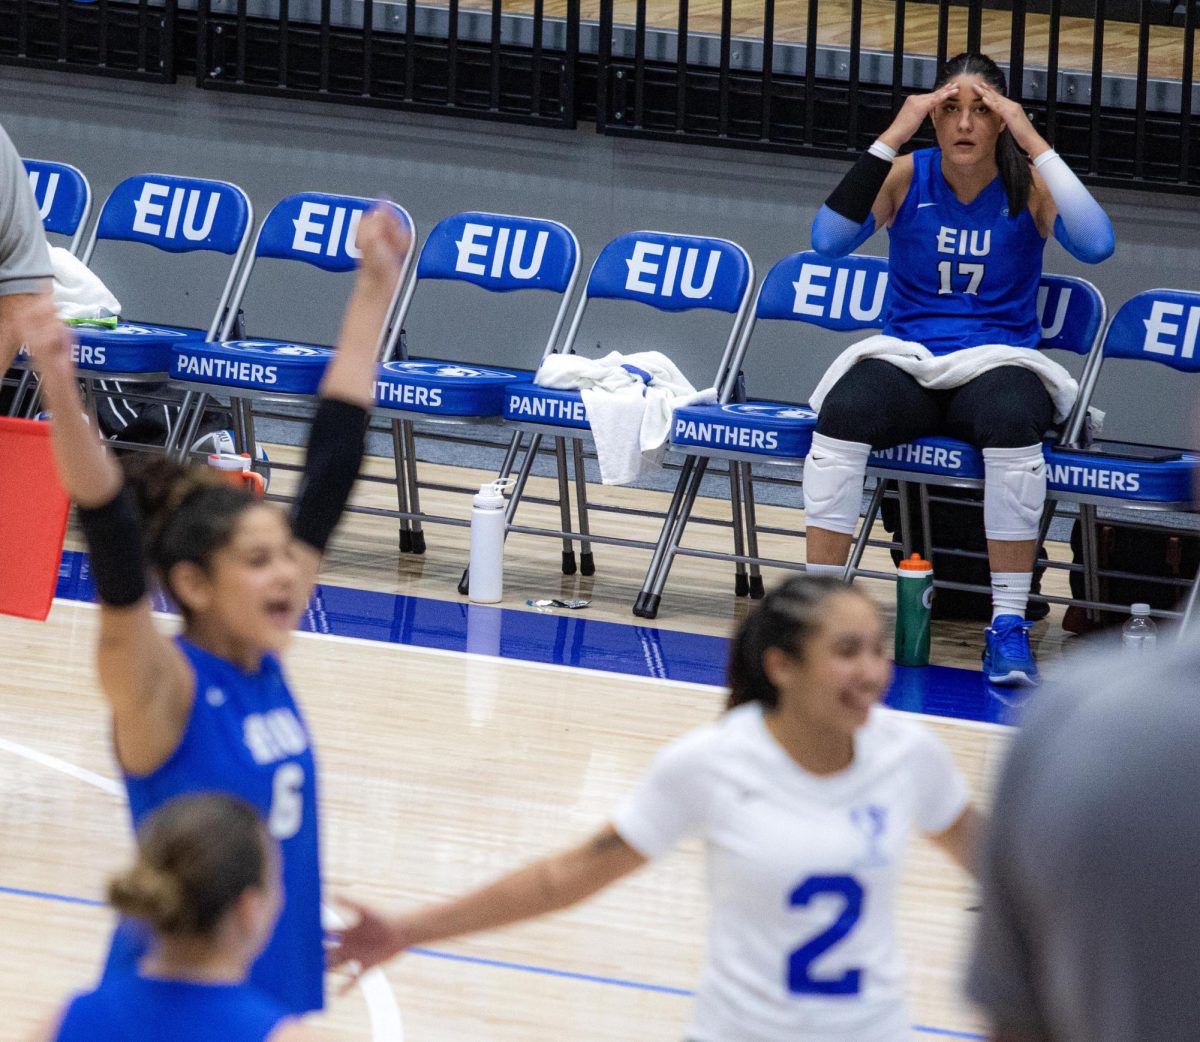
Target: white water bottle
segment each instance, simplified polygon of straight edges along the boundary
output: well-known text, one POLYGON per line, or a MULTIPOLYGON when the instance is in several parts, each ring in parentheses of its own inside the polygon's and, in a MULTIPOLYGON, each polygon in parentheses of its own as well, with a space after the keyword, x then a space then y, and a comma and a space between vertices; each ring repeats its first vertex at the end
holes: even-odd
POLYGON ((505 530, 505 503, 503 492, 514 483, 510 479, 483 483, 474 498, 471 518, 468 595, 471 602, 494 603, 501 601, 503 591, 503 553, 505 530))
POLYGON ((1156 647, 1157 627, 1150 615, 1150 606, 1146 603, 1139 603, 1131 605, 1131 616, 1124 624, 1122 630, 1122 646, 1134 653, 1153 653, 1156 647))

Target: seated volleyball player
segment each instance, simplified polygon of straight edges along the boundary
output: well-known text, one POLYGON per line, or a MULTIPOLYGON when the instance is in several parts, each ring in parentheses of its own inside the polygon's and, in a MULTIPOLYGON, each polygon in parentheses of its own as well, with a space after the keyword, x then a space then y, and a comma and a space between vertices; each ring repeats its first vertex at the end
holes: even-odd
MULTIPOLYGON (((135 824, 169 798, 205 789, 239 795, 257 808, 281 846, 285 905, 275 931, 251 972, 250 981, 293 1014, 322 1008, 324 960, 320 905, 317 785, 308 732, 278 660, 306 606, 328 540, 344 508, 358 471, 373 393, 377 348, 406 249, 406 232, 392 207, 381 207, 364 216, 357 231, 361 262, 333 357, 323 377, 308 446, 303 482, 291 517, 227 483, 209 467, 186 468, 158 459, 125 476, 84 418, 69 347, 35 351, 43 395, 54 416, 53 440, 60 476, 76 503, 101 608, 97 656, 101 686, 112 708, 113 740, 135 824), (147 564, 167 588, 183 616, 182 636, 172 640, 155 626, 147 588, 147 564)), ((133 967, 146 949, 146 937, 127 921, 116 931, 106 973, 133 967)))
POLYGON ((700 836, 706 844, 710 914, 708 953, 687 1038, 693 1042, 897 1042, 910 1037, 901 960, 895 937, 895 906, 908 835, 915 830, 927 834, 965 868, 973 862, 976 825, 965 782, 939 739, 913 718, 877 709, 891 674, 879 613, 870 599, 832 578, 795 576, 768 595, 739 628, 729 665, 729 709, 720 719, 673 742, 657 756, 641 783, 599 833, 578 847, 548 856, 460 900, 386 917, 355 904, 360 916, 331 954, 331 966, 357 960, 361 971, 416 945, 495 928, 574 905, 669 850, 688 836, 700 836))
POLYGON ((109 975, 96 990, 75 998, 57 1019, 57 1027, 47 1037, 55 1042, 289 1042, 302 1042, 318 1037, 289 1016, 285 1008, 245 983, 250 966, 271 935, 282 903, 279 849, 252 807, 241 800, 216 794, 177 797, 147 816, 139 832, 136 865, 112 879, 108 888, 109 903, 122 915, 146 923, 151 935, 150 947, 132 974, 109 975))
POLYGON ((993 590, 993 620, 985 635, 984 672, 996 684, 1032 684, 1039 680, 1025 617, 1046 490, 1042 438, 1071 409, 1079 389, 1065 369, 1035 351, 1041 336, 1036 304, 1045 242, 1051 233, 1076 259, 1097 264, 1114 251, 1114 229, 1100 206, 1029 121, 1019 104, 1006 98, 1006 79, 992 60, 980 54, 961 54, 946 63, 933 93, 908 97, 891 125, 856 163, 821 208, 812 227, 813 249, 830 256, 847 255, 884 225, 890 233, 889 288, 883 333, 854 345, 835 361, 810 399, 819 417, 803 476, 809 570, 841 573, 859 515, 863 480, 870 450, 887 448, 935 433, 953 436, 981 448, 985 466, 984 518, 993 590), (938 146, 897 158, 897 151, 918 131, 927 116, 932 119, 938 146))

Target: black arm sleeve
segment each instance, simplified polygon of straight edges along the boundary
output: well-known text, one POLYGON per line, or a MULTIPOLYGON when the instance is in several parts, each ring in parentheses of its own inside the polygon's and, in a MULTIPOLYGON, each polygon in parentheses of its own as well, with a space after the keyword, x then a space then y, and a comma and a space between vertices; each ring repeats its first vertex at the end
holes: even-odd
POLYGON ((139 601, 147 591, 141 518, 133 492, 124 485, 114 499, 99 507, 78 509, 78 517, 89 551, 92 577, 101 603, 114 607, 126 607, 139 601))
POLYGON ((892 163, 868 151, 860 156, 828 198, 825 205, 834 212, 860 224, 866 220, 887 177, 892 168, 892 163))
POLYGON ((340 400, 322 398, 311 427, 304 473, 293 511, 292 526, 295 537, 322 553, 341 516, 357 476, 364 453, 364 442, 369 416, 363 408, 340 400))

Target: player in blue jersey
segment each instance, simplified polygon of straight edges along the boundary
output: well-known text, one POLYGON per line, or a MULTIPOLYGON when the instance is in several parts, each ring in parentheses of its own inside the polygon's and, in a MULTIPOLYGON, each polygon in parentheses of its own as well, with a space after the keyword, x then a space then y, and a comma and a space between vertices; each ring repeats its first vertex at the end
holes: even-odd
POLYGON ((1025 617, 1047 484, 1042 438, 1069 410, 1078 388, 1064 369, 1034 351, 1041 337, 1036 305, 1044 245, 1051 233, 1077 259, 1096 264, 1113 253, 1113 227, 1099 205, 1006 93, 1005 76, 987 56, 963 53, 947 62, 932 93, 908 97, 894 121, 847 174, 817 215, 811 232, 814 249, 832 257, 849 253, 884 225, 890 233, 889 289, 883 333, 847 349, 812 395, 819 419, 804 474, 809 570, 841 573, 860 511, 862 482, 870 452, 936 433, 954 436, 982 449, 985 468, 984 518, 993 590, 993 619, 986 632, 985 675, 996 684, 1032 684, 1039 680, 1025 617), (928 118, 933 122, 938 146, 900 157, 896 155, 928 118))
POLYGON ((124 916, 146 923, 153 940, 134 973, 109 976, 95 991, 76 997, 57 1019, 56 1028, 38 1037, 62 1042, 306 1042, 316 1036, 288 1014, 282 1006, 245 983, 249 968, 271 935, 282 901, 278 847, 251 806, 244 801, 216 794, 177 797, 147 816, 139 830, 137 864, 109 882, 109 903, 124 916))
MULTIPOLYGON (((309 441, 303 482, 290 518, 276 507, 255 500, 208 468, 182 468, 160 459, 138 466, 127 481, 85 420, 68 349, 38 352, 43 392, 55 417, 54 442, 61 479, 77 503, 101 607, 98 664, 102 687, 112 707, 114 746, 127 788, 135 825, 151 810, 182 793, 214 789, 240 796, 261 812, 281 846, 285 906, 274 934, 251 972, 251 982, 294 1013, 322 1008, 324 961, 322 943, 316 770, 307 729, 285 681, 278 658, 308 601, 324 551, 359 469, 370 408, 378 344, 408 244, 401 223, 390 206, 364 216, 357 232, 362 258, 334 356, 324 375, 309 441), (146 580, 147 561, 171 594, 183 617, 183 634, 173 641, 154 626, 146 580)), ((108 971, 132 966, 145 950, 145 938, 125 923, 114 938, 108 971)))

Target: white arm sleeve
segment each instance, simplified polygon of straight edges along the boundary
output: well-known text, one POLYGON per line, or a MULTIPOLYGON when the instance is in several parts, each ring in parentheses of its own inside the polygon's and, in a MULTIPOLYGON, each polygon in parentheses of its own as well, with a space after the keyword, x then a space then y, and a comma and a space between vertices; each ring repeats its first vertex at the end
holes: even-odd
POLYGON ((697 834, 706 826, 712 788, 710 770, 715 729, 710 727, 688 734, 660 751, 634 791, 619 808, 613 818, 614 827, 623 840, 644 857, 652 859, 666 852, 685 837, 697 834))
POLYGON ((965 778, 954 763, 946 746, 929 730, 921 726, 921 739, 917 746, 912 768, 915 776, 918 796, 916 812, 916 825, 925 834, 937 834, 943 832, 956 822, 968 805, 969 793, 965 778))
POLYGON ((1076 258, 1086 263, 1099 263, 1111 255, 1115 247, 1115 233, 1107 214, 1062 158, 1051 149, 1039 155, 1033 162, 1054 201, 1058 211, 1054 229, 1056 239, 1076 258))

